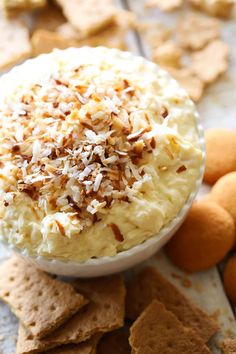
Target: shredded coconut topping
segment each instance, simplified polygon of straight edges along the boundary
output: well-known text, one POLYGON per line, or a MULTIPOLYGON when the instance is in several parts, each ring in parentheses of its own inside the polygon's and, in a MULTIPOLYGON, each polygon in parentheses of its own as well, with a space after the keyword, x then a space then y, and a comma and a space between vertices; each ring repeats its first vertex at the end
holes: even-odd
MULTIPOLYGON (((103 209, 108 208, 116 201, 130 202, 130 198, 134 193, 134 183, 138 181, 145 181, 148 177, 139 165, 145 153, 150 153, 157 146, 156 133, 151 126, 149 116, 144 110, 140 110, 140 95, 138 87, 133 87, 126 78, 117 77, 112 86, 110 81, 102 87, 95 83, 87 71, 92 70, 88 65, 65 71, 59 71, 51 76, 46 85, 33 84, 25 92, 19 91, 13 101, 9 98, 4 108, 0 113, 1 119, 0 127, 2 144, 1 149, 2 161, 11 162, 16 168, 14 173, 16 181, 5 192, 5 203, 6 207, 14 198, 14 193, 26 193, 42 207, 46 215, 48 209, 63 212, 71 213, 72 218, 78 218, 81 223, 81 230, 99 219, 99 214, 103 209), (141 128, 138 123, 140 115, 145 118, 141 128)), ((160 107, 160 116, 164 122, 165 116, 161 117, 164 107, 160 107)))

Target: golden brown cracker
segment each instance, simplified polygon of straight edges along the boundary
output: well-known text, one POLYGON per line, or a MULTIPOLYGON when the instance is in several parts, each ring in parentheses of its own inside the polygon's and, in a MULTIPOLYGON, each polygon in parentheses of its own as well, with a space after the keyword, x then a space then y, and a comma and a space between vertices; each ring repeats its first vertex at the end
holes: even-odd
POLYGON ((24 60, 29 57, 30 57, 31 53, 31 45, 29 39, 29 32, 26 26, 20 21, 16 19, 7 19, 3 17, 5 16, 0 15, 0 71, 5 70, 19 62, 24 60))
POLYGON ((190 273, 204 270, 214 266, 223 259, 232 248, 235 240, 235 232, 234 221, 231 215, 221 207, 215 203, 209 202, 202 202, 200 201, 193 204, 183 224, 167 245, 166 250, 167 254, 173 263, 182 269, 190 273))
POLYGON ((189 0, 191 4, 200 10, 204 11, 208 14, 214 16, 226 18, 229 18, 232 14, 235 3, 234 0, 189 0))
POLYGON ((137 20, 136 16, 134 12, 122 9, 117 9, 114 20, 114 25, 116 25, 121 28, 128 30, 131 29, 136 28, 137 24, 137 20))
POLYGON ((41 8, 47 5, 47 0, 1 0, 1 2, 0 4, 4 11, 8 14, 8 12, 16 11, 27 10, 32 10, 36 8, 41 8))
POLYGON ((49 31, 55 31, 57 27, 61 25, 66 22, 66 20, 58 6, 57 6, 52 3, 49 4, 49 5, 36 13, 35 18, 33 22, 33 30, 41 29, 49 31))
POLYGON ((233 218, 236 226, 236 172, 231 172, 220 178, 215 184, 212 188, 210 193, 210 197, 214 202, 218 204, 230 213, 233 218))
POLYGON ((194 102, 197 102, 202 98, 204 90, 204 86, 205 86, 202 80, 194 74, 192 70, 187 67, 179 69, 172 68, 168 67, 167 70, 178 82, 181 87, 184 88, 194 102))
POLYGON ((34 266, 27 263, 19 257, 14 256, 0 266, 0 298, 7 303, 15 314, 29 330, 32 334, 38 337, 42 337, 51 332, 58 327, 85 305, 87 301, 84 297, 74 290, 71 285, 52 278, 44 272, 37 269, 34 266))
POLYGON ((57 31, 61 37, 62 36, 70 41, 74 41, 74 46, 90 46, 94 47, 99 46, 104 46, 110 48, 117 48, 123 50, 126 48, 125 35, 125 30, 117 25, 113 25, 108 29, 106 29, 97 34, 88 37, 82 40, 80 34, 70 23, 65 23, 57 28, 57 31))
POLYGON ((207 18, 203 16, 196 13, 189 13, 179 20, 177 27, 177 37, 182 47, 186 49, 194 50, 198 50, 202 48, 207 44, 215 39, 220 38, 220 22, 216 19, 211 18, 207 18))
POLYGON ((129 340, 132 348, 132 353, 140 354, 166 353, 171 354, 183 353, 194 354, 210 354, 209 350, 200 337, 192 330, 184 327, 174 314, 166 309, 162 303, 154 299, 153 301, 142 313, 131 327, 130 332, 131 332, 129 340))
POLYGON ((100 335, 96 335, 86 341, 78 344, 70 344, 55 348, 52 349, 43 353, 47 354, 95 354, 96 352, 97 345, 100 338, 100 335))
POLYGON ((113 23, 115 17, 116 11, 112 4, 111 0, 105 0, 101 1, 93 0, 57 0, 58 3, 62 8, 63 13, 68 20, 78 31, 82 33, 85 37, 98 32, 113 23))
POLYGON ((47 53, 51 52, 54 48, 61 49, 65 49, 72 46, 77 46, 75 41, 69 39, 64 37, 57 33, 41 29, 34 31, 31 40, 33 56, 36 56, 43 53, 47 53))
POLYGON ((168 12, 173 11, 181 7, 182 6, 184 1, 182 0, 147 0, 145 3, 145 7, 148 8, 154 8, 156 7, 163 11, 164 11, 168 12))
POLYGON ((236 354, 236 339, 232 339, 228 338, 230 339, 226 339, 222 342, 221 346, 222 352, 222 354, 236 354))
POLYGON ((169 40, 158 46, 153 50, 152 54, 152 58, 154 62, 163 67, 172 67, 178 69, 181 67, 182 63, 182 58, 183 52, 181 48, 182 47, 179 47, 177 43, 172 40, 169 40))
POLYGON ((129 333, 128 329, 122 328, 121 329, 105 334, 100 341, 97 348, 97 354, 111 354, 111 350, 113 354, 130 354, 131 352, 131 348, 128 341, 129 333))
POLYGON ((152 49, 156 49, 160 44, 162 44, 169 39, 172 33, 170 29, 161 23, 147 22, 140 22, 142 23, 138 24, 137 29, 141 36, 148 44, 152 49))
POLYGON ((168 310, 173 312, 176 316, 184 325, 189 327, 196 331, 201 338, 206 342, 207 342, 212 335, 216 332, 218 328, 216 324, 212 321, 210 317, 197 307, 189 300, 170 282, 165 278, 154 268, 148 267, 143 270, 130 281, 127 286, 126 313, 127 317, 133 320, 137 318, 146 307, 150 304, 152 300, 156 299, 162 302, 168 310))
POLYGON ((213 184, 220 178, 226 174, 231 172, 236 171, 236 153, 235 155, 236 147, 236 131, 220 128, 216 128, 214 129, 210 129, 205 131, 206 151, 206 164, 205 169, 204 180, 206 183, 213 184))
POLYGON ((76 283, 76 285, 81 293, 85 295, 91 301, 83 309, 66 323, 49 336, 40 340, 30 337, 23 327, 20 328, 17 346, 17 354, 35 353, 47 350, 64 344, 75 343, 79 343, 89 338, 94 334, 107 332, 123 326, 124 314, 125 288, 121 276, 116 276, 87 280, 82 280, 76 283))
POLYGON ((229 48, 227 44, 219 40, 215 40, 208 44, 205 48, 201 50, 191 54, 190 58, 191 60, 191 64, 190 66, 194 73, 204 82, 208 84, 213 82, 228 69, 229 63, 229 48))

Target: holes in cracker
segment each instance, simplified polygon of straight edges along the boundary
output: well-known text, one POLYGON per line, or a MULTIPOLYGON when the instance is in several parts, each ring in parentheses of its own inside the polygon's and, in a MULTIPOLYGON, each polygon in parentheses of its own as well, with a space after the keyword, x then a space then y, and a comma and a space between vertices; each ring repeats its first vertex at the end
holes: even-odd
POLYGON ((34 338, 32 334, 29 334, 26 338, 26 340, 33 340, 34 338))
POLYGON ((169 348, 173 348, 173 343, 171 342, 167 342, 167 347, 169 348))
POLYGON ((9 280, 10 282, 14 282, 15 281, 15 277, 11 276, 10 275, 9 280))
POLYGON ((30 281, 30 277, 29 276, 25 276, 24 279, 26 282, 30 281))
POLYGON ((56 309, 56 307, 53 303, 50 307, 51 312, 52 311, 55 311, 56 309))
POLYGON ((104 306, 104 308, 108 310, 111 309, 111 304, 107 303, 105 303, 104 306))
POLYGON ((98 318, 97 319, 97 315, 93 315, 92 320, 93 322, 97 322, 98 318))
POLYGON ((29 326, 30 327, 35 327, 36 326, 36 322, 34 321, 30 323, 29 326))
POLYGON ((43 294, 43 291, 41 290, 38 291, 38 295, 40 298, 43 294))
POLYGON ((33 311, 37 312, 39 310, 38 305, 34 305, 33 307, 33 311))
POLYGON ((153 341, 149 341, 148 346, 151 350, 155 351, 155 343, 153 341))
POLYGON ((154 327, 151 325, 150 325, 149 329, 151 333, 155 332, 156 331, 154 327))
POLYGON ((10 292, 6 291, 8 292, 3 293, 3 297, 9 297, 10 296, 10 292))
POLYGON ((55 296, 59 296, 60 294, 58 290, 57 289, 54 293, 55 296))
POLYGON ((19 311, 22 311, 23 307, 22 304, 19 304, 17 307, 18 312, 19 311))

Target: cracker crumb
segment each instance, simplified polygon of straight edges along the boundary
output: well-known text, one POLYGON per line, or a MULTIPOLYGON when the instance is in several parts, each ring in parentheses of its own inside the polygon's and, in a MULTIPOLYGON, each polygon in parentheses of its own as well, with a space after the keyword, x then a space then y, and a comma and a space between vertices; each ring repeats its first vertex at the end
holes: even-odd
POLYGON ((191 60, 191 64, 190 65, 191 69, 199 79, 201 79, 204 83, 208 84, 213 82, 222 74, 228 69, 229 61, 228 62, 229 56, 229 48, 227 44, 220 40, 215 40, 209 44, 203 49, 199 51, 194 53, 190 56, 191 60))
POLYGON ((179 20, 177 27, 177 36, 180 43, 183 48, 193 50, 198 50, 202 48, 211 41, 220 37, 220 24, 218 20, 211 18, 207 18, 201 15, 194 13, 190 13, 179 20))

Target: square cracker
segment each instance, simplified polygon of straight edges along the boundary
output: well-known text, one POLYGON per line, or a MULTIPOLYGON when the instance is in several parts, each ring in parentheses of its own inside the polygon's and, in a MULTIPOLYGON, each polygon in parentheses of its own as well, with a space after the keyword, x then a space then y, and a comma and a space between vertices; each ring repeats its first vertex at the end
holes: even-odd
POLYGON ((95 354, 96 352, 97 345, 100 338, 100 335, 96 335, 86 341, 78 344, 70 344, 55 348, 46 352, 43 353, 46 354, 95 354))
POLYGON ((228 338, 230 339, 226 339, 222 342, 221 346, 222 352, 222 354, 236 354, 236 339, 232 339, 228 338))
POLYGON ((87 301, 84 296, 79 294, 71 285, 52 278, 42 271, 27 263, 19 257, 14 256, 0 266, 0 298, 9 305, 11 309, 21 321, 29 330, 31 334, 38 337, 42 337, 51 332, 58 327, 79 310, 87 301))
POLYGON ((209 350, 202 340, 198 336, 195 332, 190 329, 184 327, 174 314, 166 309, 163 304, 156 300, 154 300, 144 311, 131 327, 131 334, 129 339, 132 349, 132 353, 139 354, 154 354, 158 353, 179 354, 177 353, 186 354, 184 353, 193 354, 210 354, 209 350))
POLYGON ((105 334, 100 341, 97 348, 97 354, 111 354, 111 350, 112 350, 112 354, 130 354, 131 352, 131 348, 128 341, 129 333, 128 329, 124 328, 121 328, 121 329, 105 334))
POLYGON ((28 28, 20 21, 16 19, 6 19, 0 13, 0 71, 5 70, 19 62, 31 56, 31 45, 29 39, 29 35, 28 28))
POLYGON ((23 326, 20 327, 17 348, 17 354, 38 353, 64 344, 75 343, 79 343, 86 340, 95 334, 108 332, 123 326, 124 315, 125 289, 123 279, 119 275, 110 277, 94 279, 77 281, 75 285, 79 290, 85 296, 90 300, 89 304, 85 307, 65 324, 47 337, 40 340, 38 340, 29 335, 23 326))
POLYGON ((70 23, 85 37, 91 34, 96 33, 103 29, 109 25, 114 21, 116 10, 113 6, 111 0, 62 0, 57 0, 58 3, 62 8, 63 13, 70 23))
POLYGON ((137 318, 144 309, 150 304, 152 300, 156 299, 162 302, 168 310, 173 312, 178 319, 182 322, 184 326, 192 328, 206 343, 212 335, 218 330, 218 326, 213 321, 213 320, 200 309, 193 304, 171 283, 165 278, 157 272, 155 268, 149 267, 143 270, 130 281, 127 286, 127 290, 126 313, 128 318, 133 320, 137 318))

